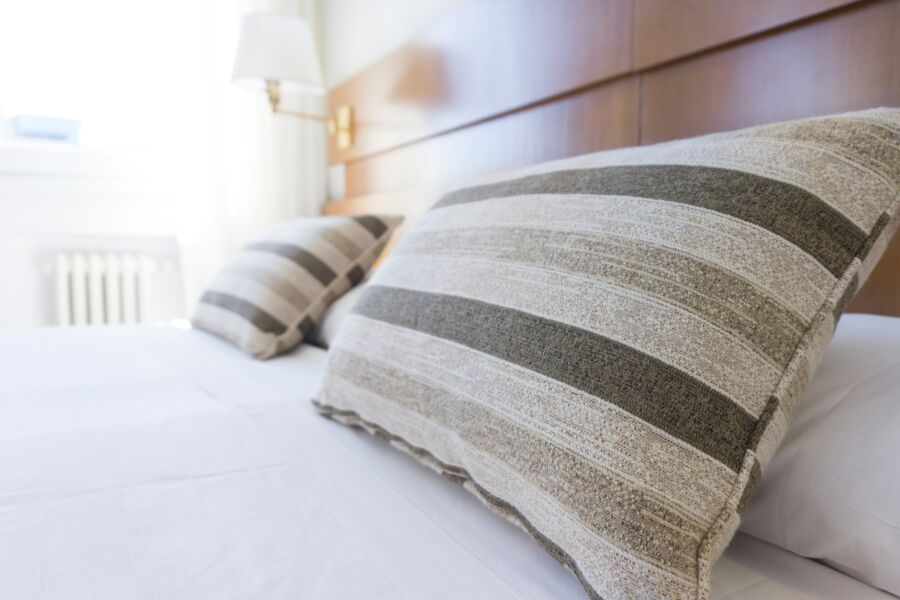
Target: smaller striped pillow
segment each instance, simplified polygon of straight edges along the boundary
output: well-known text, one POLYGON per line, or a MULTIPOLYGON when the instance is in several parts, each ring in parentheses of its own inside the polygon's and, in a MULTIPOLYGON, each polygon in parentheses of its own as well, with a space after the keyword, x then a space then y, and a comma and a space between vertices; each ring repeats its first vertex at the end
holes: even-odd
POLYGON ((329 305, 363 279, 384 248, 393 231, 402 221, 402 216, 356 215, 293 220, 273 225, 231 257, 202 296, 192 320, 193 325, 229 340, 257 358, 267 359, 294 347, 314 328, 329 305))

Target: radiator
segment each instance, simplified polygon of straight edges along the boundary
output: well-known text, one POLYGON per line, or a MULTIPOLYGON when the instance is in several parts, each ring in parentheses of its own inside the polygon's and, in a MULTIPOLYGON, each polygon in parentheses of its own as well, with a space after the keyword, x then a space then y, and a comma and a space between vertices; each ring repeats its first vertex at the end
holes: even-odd
POLYGON ((55 254, 52 261, 54 310, 56 323, 60 325, 93 325, 143 322, 147 320, 150 294, 158 272, 174 268, 169 262, 157 260, 147 254, 59 252, 55 254))

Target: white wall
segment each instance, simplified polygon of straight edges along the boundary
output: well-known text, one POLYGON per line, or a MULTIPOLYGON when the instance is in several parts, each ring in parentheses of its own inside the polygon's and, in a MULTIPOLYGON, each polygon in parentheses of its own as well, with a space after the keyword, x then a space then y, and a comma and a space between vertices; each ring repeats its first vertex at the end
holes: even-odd
POLYGON ((42 0, 38 2, 0 2, 0 117, 29 114, 76 119, 82 123, 79 144, 0 139, 0 328, 52 324, 50 275, 42 269, 53 249, 120 250, 156 250, 177 255, 184 277, 175 281, 175 302, 164 316, 185 316, 187 292, 194 296, 200 281, 207 277, 193 250, 210 237, 214 200, 212 190, 211 103, 207 25, 211 0, 159 0, 148 4, 115 0, 42 0))
POLYGON ((54 252, 76 250, 145 252, 170 262, 181 271, 162 275, 157 290, 163 295, 149 318, 162 319, 183 316, 185 305, 184 270, 191 266, 190 250, 178 242, 191 242, 188 232, 194 229, 195 216, 186 198, 178 193, 177 183, 161 176, 146 154, 90 149, 71 145, 0 141, 0 328, 46 325, 54 323, 52 305, 53 277, 48 267, 54 252))
POLYGON ((263 99, 231 88, 228 79, 239 10, 279 10, 307 14, 320 37, 325 78, 331 87, 408 41, 434 21, 469 0, 169 0, 126 6, 115 0, 92 0, 89 4, 53 0, 54 22, 42 20, 47 8, 25 2, 0 6, 0 67, 0 113, 35 112, 82 119, 84 140, 95 148, 61 145, 34 147, 15 141, 0 141, 0 328, 51 323, 49 277, 42 267, 53 249, 67 246, 91 248, 120 244, 125 248, 175 245, 184 276, 180 312, 185 313, 223 255, 228 242, 274 211, 259 201, 258 180, 283 187, 285 197, 299 196, 297 179, 312 180, 324 169, 324 138, 303 137, 303 147, 285 153, 283 144, 260 159, 258 145, 249 143, 263 122, 267 144, 280 135, 300 144, 302 123, 269 116, 263 99), (109 149, 138 139, 151 144, 154 154, 109 149), (87 4, 109 17, 99 25, 87 4), (234 117, 249 112, 255 118, 243 123, 234 117), (239 169, 248 183, 234 180, 239 169), (3 61, 16 54, 28 60, 3 61), (290 163, 280 169, 277 158, 290 163))
POLYGON ((471 0, 320 0, 322 4, 323 65, 326 82, 330 88, 342 82, 362 69, 410 40, 432 22, 438 19, 447 12, 471 0))
MULTIPOLYGON (((0 132, 4 115, 31 114, 72 118, 82 121, 81 144, 25 142, 0 136, 0 328, 52 324, 50 275, 42 269, 54 249, 175 251, 181 270, 178 296, 159 317, 188 315, 203 288, 230 250, 273 220, 318 214, 325 196, 326 136, 324 125, 271 114, 263 94, 248 92, 231 84, 230 79, 241 14, 251 11, 289 12, 308 18, 320 33, 320 0, 158 0, 140 3, 117 0, 53 0, 0 2, 0 132)), ((285 108, 324 113, 324 98, 285 98, 285 108)))

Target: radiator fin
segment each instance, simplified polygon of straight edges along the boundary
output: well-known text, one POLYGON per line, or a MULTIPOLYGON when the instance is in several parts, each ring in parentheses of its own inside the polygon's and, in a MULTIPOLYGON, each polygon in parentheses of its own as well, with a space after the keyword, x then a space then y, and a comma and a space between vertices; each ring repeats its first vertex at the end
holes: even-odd
POLYGON ((160 262, 145 254, 62 252, 55 254, 53 261, 54 301, 55 316, 57 325, 89 325, 139 323, 145 320, 150 288, 153 283, 153 274, 160 270, 160 262))

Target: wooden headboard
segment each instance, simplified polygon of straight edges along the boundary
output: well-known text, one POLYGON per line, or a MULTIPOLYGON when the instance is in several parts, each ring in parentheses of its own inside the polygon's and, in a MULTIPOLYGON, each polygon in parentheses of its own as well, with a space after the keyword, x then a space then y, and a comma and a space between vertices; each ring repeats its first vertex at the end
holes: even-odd
MULTIPOLYGON (((409 43, 330 91, 330 108, 350 104, 356 112, 356 142, 348 149, 329 148, 331 165, 343 165, 346 199, 326 204, 326 214, 343 214, 367 211, 402 212, 412 219, 428 208, 442 191, 480 173, 611 148, 651 143, 789 119, 881 106, 900 106, 900 0, 469 0, 409 43)), ((848 310, 900 316, 900 234, 848 310)))

